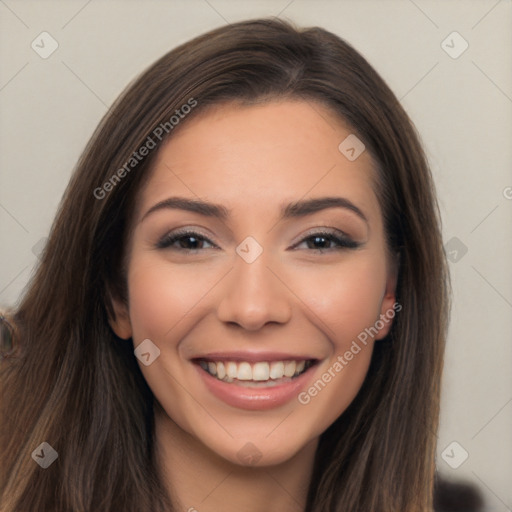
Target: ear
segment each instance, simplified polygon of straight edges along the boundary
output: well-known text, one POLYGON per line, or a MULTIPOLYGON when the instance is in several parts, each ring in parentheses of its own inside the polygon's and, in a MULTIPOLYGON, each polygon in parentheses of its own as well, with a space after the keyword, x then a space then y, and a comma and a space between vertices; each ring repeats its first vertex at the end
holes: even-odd
POLYGON ((400 253, 390 256, 390 261, 388 267, 388 272, 385 290, 381 305, 380 314, 375 324, 375 326, 378 332, 374 339, 378 340, 385 338, 390 332, 396 313, 402 309, 402 305, 396 302, 396 291, 400 261, 400 253))
POLYGON ((127 303, 116 297, 112 297, 109 292, 109 304, 112 307, 107 307, 110 327, 119 338, 126 340, 132 338, 132 328, 127 303))

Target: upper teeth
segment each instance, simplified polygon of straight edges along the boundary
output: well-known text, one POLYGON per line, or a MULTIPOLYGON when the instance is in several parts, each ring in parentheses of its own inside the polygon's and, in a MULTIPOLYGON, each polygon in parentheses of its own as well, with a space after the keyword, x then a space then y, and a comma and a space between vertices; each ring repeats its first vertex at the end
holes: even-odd
POLYGON ((305 369, 306 361, 285 361, 259 362, 252 364, 248 362, 217 362, 201 360, 200 363, 201 367, 213 375, 222 380, 229 380, 236 379, 246 381, 252 380, 257 381, 266 381, 270 379, 276 380, 285 377, 292 377, 301 373, 305 369))

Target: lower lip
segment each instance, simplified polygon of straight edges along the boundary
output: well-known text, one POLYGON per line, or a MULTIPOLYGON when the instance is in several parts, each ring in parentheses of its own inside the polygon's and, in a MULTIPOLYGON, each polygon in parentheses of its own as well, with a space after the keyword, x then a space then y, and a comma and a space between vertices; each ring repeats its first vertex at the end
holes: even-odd
POLYGON ((249 410, 263 410, 275 408, 285 404, 298 396, 302 388, 304 388, 312 373, 314 366, 310 368, 299 376, 288 382, 270 387, 259 388, 245 387, 232 383, 226 383, 214 377, 204 370, 199 365, 195 365, 204 383, 212 394, 227 404, 237 408, 249 410))

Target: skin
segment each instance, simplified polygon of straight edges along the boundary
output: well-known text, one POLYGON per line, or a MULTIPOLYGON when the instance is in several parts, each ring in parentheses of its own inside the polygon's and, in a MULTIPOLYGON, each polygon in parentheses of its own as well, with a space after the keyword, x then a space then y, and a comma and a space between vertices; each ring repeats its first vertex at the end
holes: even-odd
MULTIPOLYGON (((374 343, 390 332, 391 320, 375 336, 306 406, 295 398, 281 406, 262 411, 243 410, 226 404, 208 391, 190 358, 210 352, 247 351, 270 351, 309 355, 319 362, 309 371, 308 387, 320 378, 349 348, 358 335, 393 307, 395 300, 396 272, 386 247, 382 215, 374 188, 374 165, 367 150, 351 163, 337 147, 352 132, 329 109, 319 103, 287 100, 248 106, 229 104, 211 108, 185 123, 159 151, 157 162, 138 199, 127 254, 128 306, 117 300, 112 327, 121 338, 132 338, 135 347, 148 337, 160 349, 160 356, 149 366, 138 363, 158 402, 155 413, 157 456, 170 493, 184 511, 303 511, 318 438, 344 411, 359 391, 367 372, 374 343), (281 206, 295 201, 334 196, 346 198, 361 210, 366 221, 348 208, 332 207, 297 218, 280 218, 281 206), (175 208, 162 208, 146 213, 155 205, 173 195, 220 204, 231 212, 223 220, 175 208), (202 241, 194 252, 182 249, 178 240, 171 248, 155 248, 162 236, 185 226, 207 237, 216 247, 202 241), (314 234, 330 228, 340 230, 360 245, 356 248, 338 248, 335 242, 314 243, 314 234), (249 265, 234 250, 249 235, 261 245, 263 253, 249 265), (236 455, 247 442, 255 446, 261 456, 257 464, 245 463, 236 455)), ((184 237, 185 247, 191 247, 190 238, 184 237)))

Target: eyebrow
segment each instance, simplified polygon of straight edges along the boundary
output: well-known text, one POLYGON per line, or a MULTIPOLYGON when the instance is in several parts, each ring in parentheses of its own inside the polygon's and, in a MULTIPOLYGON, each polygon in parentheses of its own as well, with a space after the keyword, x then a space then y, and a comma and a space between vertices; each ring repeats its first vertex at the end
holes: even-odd
POLYGON ((204 216, 213 217, 223 220, 227 219, 229 215, 229 210, 223 206, 212 203, 199 200, 179 197, 171 197, 160 202, 151 207, 142 217, 141 221, 145 219, 147 216, 156 211, 164 209, 179 209, 196 213, 204 216))
MULTIPOLYGON (((368 224, 368 219, 359 207, 346 198, 340 197, 321 197, 305 200, 300 200, 283 206, 281 210, 281 218, 283 219, 303 217, 329 208, 342 208, 353 212, 368 224)), ((165 209, 179 209, 222 220, 227 220, 230 214, 230 210, 221 205, 194 199, 179 197, 171 197, 152 206, 143 216, 141 221, 153 212, 165 209)))
POLYGON ((325 209, 337 207, 346 209, 351 211, 357 215, 368 224, 368 220, 362 210, 349 200, 342 197, 322 197, 307 200, 303 200, 292 203, 284 207, 281 214, 282 218, 302 217, 325 209))

